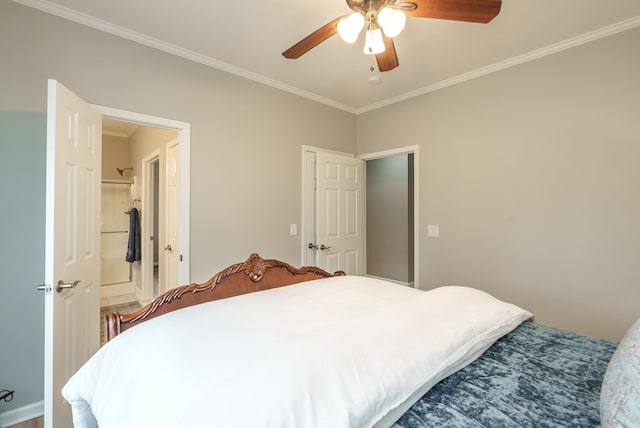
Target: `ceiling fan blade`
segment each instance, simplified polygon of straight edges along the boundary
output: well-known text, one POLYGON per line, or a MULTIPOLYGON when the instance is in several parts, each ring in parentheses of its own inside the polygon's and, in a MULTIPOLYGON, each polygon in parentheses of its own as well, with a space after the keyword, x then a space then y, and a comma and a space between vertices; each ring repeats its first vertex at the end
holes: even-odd
POLYGON ((405 11, 405 15, 413 17, 430 18, 482 23, 488 23, 500 12, 501 4, 501 0, 409 0, 417 5, 416 9, 412 11, 405 11))
POLYGON ((329 22, 298 42, 282 53, 285 58, 292 59, 296 59, 304 54, 330 37, 337 33, 337 23, 347 16, 341 16, 329 22))
POLYGON ((379 54, 375 55, 378 66, 379 72, 384 72, 389 71, 397 67, 399 63, 393 40, 390 38, 383 35, 383 38, 385 46, 385 51, 379 54))

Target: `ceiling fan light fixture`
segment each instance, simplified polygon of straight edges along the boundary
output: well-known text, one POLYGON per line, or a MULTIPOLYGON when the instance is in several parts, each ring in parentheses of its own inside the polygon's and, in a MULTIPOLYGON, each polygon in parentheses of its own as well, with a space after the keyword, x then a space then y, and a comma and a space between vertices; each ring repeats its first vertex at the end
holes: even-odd
POLYGON ((381 53, 385 51, 385 47, 383 39, 382 31, 378 28, 367 30, 365 36, 365 45, 363 50, 364 54, 373 55, 381 53))
POLYGON ((357 39, 359 34, 364 26, 365 22, 364 16, 361 13, 355 12, 338 22, 337 27, 338 33, 343 40, 348 43, 353 44, 357 39))
POLYGON ((393 38, 399 34, 404 29, 406 22, 406 15, 401 10, 384 7, 378 12, 377 21, 387 37, 393 38))

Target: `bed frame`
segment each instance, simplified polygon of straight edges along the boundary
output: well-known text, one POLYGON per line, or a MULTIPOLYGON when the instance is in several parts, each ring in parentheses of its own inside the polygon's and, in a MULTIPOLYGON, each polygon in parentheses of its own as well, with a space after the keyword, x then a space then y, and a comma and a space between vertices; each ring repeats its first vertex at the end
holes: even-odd
POLYGON ((244 262, 234 264, 219 272, 206 282, 201 284, 183 285, 170 290, 159 296, 146 306, 132 313, 124 314, 113 312, 105 314, 104 324, 105 340, 109 341, 122 332, 140 323, 175 310, 207 302, 258 291, 270 289, 316 279, 345 275, 344 271, 338 271, 332 274, 316 267, 306 267, 296 268, 284 262, 276 260, 264 260, 259 255, 254 253, 244 262))

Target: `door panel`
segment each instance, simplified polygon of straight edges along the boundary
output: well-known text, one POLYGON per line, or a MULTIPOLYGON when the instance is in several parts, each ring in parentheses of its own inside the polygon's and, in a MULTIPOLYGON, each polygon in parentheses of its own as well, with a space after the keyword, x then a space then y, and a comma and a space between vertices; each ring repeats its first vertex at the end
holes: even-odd
POLYGON ((327 238, 339 238, 339 210, 340 206, 339 201, 339 191, 335 188, 324 188, 325 204, 326 209, 324 215, 325 221, 324 236, 327 238))
POLYGON ((167 195, 165 200, 167 205, 166 216, 166 234, 168 246, 165 252, 166 279, 165 284, 165 291, 174 288, 178 286, 178 268, 180 249, 180 244, 178 240, 178 200, 179 178, 179 144, 174 144, 168 148, 167 165, 167 195))
POLYGON ((349 274, 363 274, 364 229, 363 225, 364 187, 363 161, 355 157, 319 151, 316 156, 317 168, 317 198, 318 202, 316 224, 317 224, 318 266, 331 272, 342 270, 349 274))
POLYGON ((99 234, 100 214, 101 138, 101 115, 63 86, 54 80, 48 80, 47 133, 46 211, 45 262, 45 390, 44 395, 45 413, 44 421, 47 428, 72 426, 70 407, 62 398, 60 391, 68 379, 99 347, 99 323, 100 239, 99 234))

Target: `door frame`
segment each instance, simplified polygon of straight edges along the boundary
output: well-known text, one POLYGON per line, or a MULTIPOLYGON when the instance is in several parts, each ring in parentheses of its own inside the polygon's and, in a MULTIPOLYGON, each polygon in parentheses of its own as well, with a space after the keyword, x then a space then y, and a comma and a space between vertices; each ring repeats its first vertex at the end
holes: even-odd
MULTIPOLYGON (((419 282, 420 278, 419 273, 419 234, 420 230, 419 223, 419 160, 419 145, 409 146, 382 151, 358 155, 358 157, 364 160, 366 166, 366 161, 371 160, 384 158, 404 154, 413 154, 413 191, 414 195, 413 200, 414 214, 413 212, 414 230, 414 288, 420 289, 419 282)), ((365 230, 365 249, 366 247, 366 228, 365 230)), ((366 268, 366 251, 365 253, 365 270, 366 268)), ((365 190, 366 188, 366 175, 365 177, 365 190)), ((364 216, 366 220, 366 211, 364 216)))
POLYGON ((173 130, 178 132, 179 152, 179 211, 178 215, 181 220, 178 225, 178 236, 180 244, 180 255, 182 259, 178 266, 178 280, 180 284, 190 284, 190 174, 190 124, 186 122, 119 109, 95 104, 89 104, 102 114, 104 118, 128 122, 148 126, 173 130))
POLYGON ((141 243, 143 256, 141 261, 140 272, 140 281, 137 285, 136 292, 138 300, 144 303, 148 303, 155 297, 153 291, 153 256, 149 257, 153 252, 154 240, 159 240, 159 236, 154 235, 154 227, 155 223, 154 214, 154 182, 152 174, 155 168, 159 168, 160 150, 156 149, 142 159, 141 207, 142 211, 141 216, 141 243), (155 167, 152 164, 157 163, 155 167))

